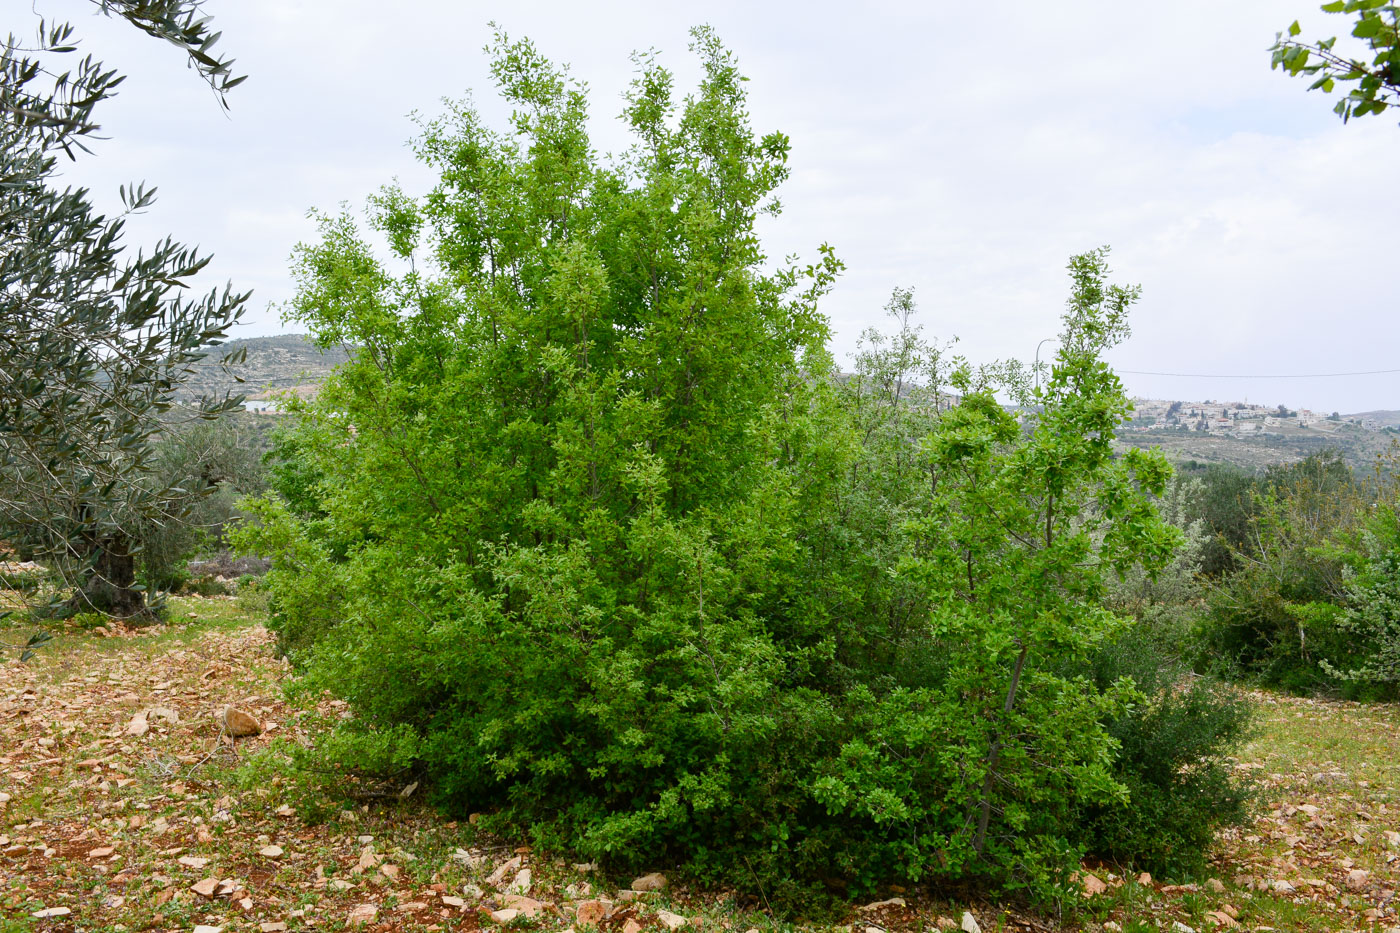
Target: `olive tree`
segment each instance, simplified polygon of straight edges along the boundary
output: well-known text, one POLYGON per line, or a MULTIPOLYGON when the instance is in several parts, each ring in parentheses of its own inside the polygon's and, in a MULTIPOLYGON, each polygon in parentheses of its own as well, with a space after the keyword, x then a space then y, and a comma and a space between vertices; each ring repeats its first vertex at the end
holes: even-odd
MULTIPOLYGON (((175 392, 238 319, 248 297, 227 287, 193 298, 186 292, 210 258, 169 238, 132 254, 124 244, 124 215, 150 207, 155 191, 140 184, 120 188, 124 211, 116 217, 98 212, 87 189, 67 186, 60 177, 61 160, 82 158, 100 129, 95 112, 124 79, 90 55, 79 58, 72 25, 40 22, 33 43, 9 35, 0 51, 0 372, 0 542, 51 567, 74 592, 69 608, 95 608, 125 617, 143 610, 145 599, 136 582, 137 549, 132 529, 153 514, 170 514, 170 499, 188 494, 148 481, 154 441, 174 418, 214 418, 240 404, 236 397, 208 398, 178 410, 175 392)), ((231 73, 232 60, 212 54, 217 40, 195 0, 95 0, 101 11, 180 47, 219 99, 242 80, 231 73)))

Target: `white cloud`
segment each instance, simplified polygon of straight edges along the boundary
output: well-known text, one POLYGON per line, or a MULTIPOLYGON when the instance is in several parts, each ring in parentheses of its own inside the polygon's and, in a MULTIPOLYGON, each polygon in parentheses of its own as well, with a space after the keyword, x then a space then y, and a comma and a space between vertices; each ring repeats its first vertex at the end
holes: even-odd
MULTIPOLYGON (((1387 368, 1400 327, 1388 278, 1400 195, 1385 179, 1400 150, 1400 130, 1389 116, 1340 125, 1321 96, 1267 68, 1274 31, 1298 15, 1311 35, 1345 31, 1308 2, 1128 4, 1104 1, 1063 4, 791 3, 704 4, 518 2, 493 13, 513 35, 526 35, 592 85, 599 148, 617 150, 626 140, 616 122, 635 49, 657 46, 684 86, 696 73, 685 52, 687 27, 708 20, 735 49, 749 75, 755 127, 792 136, 794 178, 782 193, 786 214, 763 227, 772 256, 812 252, 825 239, 850 267, 827 306, 842 353, 880 313, 892 285, 915 285, 931 331, 962 336, 961 348, 973 356, 1031 355, 1038 339, 1054 332, 1065 292, 1063 266, 1070 253, 1109 242, 1120 279, 1145 285, 1133 339, 1113 355, 1125 369, 1223 373, 1298 373, 1387 368)), ((499 117, 484 57, 491 13, 456 2, 211 0, 207 6, 249 81, 234 93, 227 118, 175 53, 116 23, 101 21, 82 0, 39 0, 42 13, 73 15, 92 49, 132 76, 104 119, 114 138, 72 174, 110 193, 119 181, 145 177, 162 188, 161 205, 132 227, 138 240, 170 232, 216 252, 215 275, 256 287, 254 333, 281 327, 265 306, 290 296, 286 256, 312 229, 304 210, 355 202, 398 174, 411 189, 431 183, 403 143, 415 130, 406 115, 473 88, 483 109, 499 117)), ((1252 399, 1347 410, 1400 406, 1400 381, 1393 378, 1256 382, 1131 378, 1129 387, 1144 394, 1252 399)), ((27 12, 6 26, 28 30, 27 12)))

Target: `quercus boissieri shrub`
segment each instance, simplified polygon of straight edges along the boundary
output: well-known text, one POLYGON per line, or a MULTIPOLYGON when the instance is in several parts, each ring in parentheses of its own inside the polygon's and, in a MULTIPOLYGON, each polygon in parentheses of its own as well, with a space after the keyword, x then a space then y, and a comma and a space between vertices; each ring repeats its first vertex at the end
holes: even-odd
POLYGON ((714 35, 693 34, 704 77, 696 91, 677 101, 670 72, 644 56, 623 113, 636 143, 618 159, 601 159, 588 141, 584 89, 525 42, 497 42, 493 75, 514 112, 508 133, 490 130, 468 103, 424 124, 416 151, 440 176, 425 198, 389 188, 371 201, 369 224, 390 246, 383 257, 351 217, 323 217, 321 241, 300 250, 294 316, 320 340, 359 347, 304 412, 293 444, 298 507, 263 500, 242 542, 280 562, 269 578, 276 624, 308 687, 335 690, 355 712, 332 745, 344 763, 415 772, 448 809, 493 811, 502 823, 622 869, 679 864, 778 900, 821 878, 868 889, 884 881, 974 877, 1045 888, 1071 868, 1088 842, 1076 816, 1090 802, 1124 799, 1105 722, 1138 695, 1127 679, 1100 689, 1089 676, 1062 673, 1127 622, 1101 606, 1106 574, 1166 559, 1177 538, 1144 496, 1163 487, 1169 470, 1155 454, 1112 455, 1111 438, 1129 403, 1099 354, 1122 336, 1135 291, 1108 285, 1103 251, 1075 258, 1063 346, 1043 390, 1030 390, 1019 367, 974 370, 926 345, 907 321, 913 298, 898 291, 891 306, 904 325, 893 342, 872 337, 855 378, 833 377, 819 302, 841 267, 825 246, 814 265, 770 264, 753 227, 787 173, 787 138, 750 131, 741 76, 714 35), (1024 425, 998 402, 998 391, 1037 406, 1024 425))

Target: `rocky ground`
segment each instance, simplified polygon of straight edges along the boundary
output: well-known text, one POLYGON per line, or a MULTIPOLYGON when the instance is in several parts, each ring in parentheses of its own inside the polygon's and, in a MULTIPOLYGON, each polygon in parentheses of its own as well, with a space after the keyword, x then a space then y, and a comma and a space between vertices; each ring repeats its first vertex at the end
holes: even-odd
MULTIPOLYGON (((721 891, 695 892, 659 873, 631 879, 603 878, 592 867, 547 859, 514 840, 488 838, 468 822, 448 822, 412 797, 343 804, 287 767, 289 750, 310 743, 344 709, 331 700, 289 706, 280 687, 289 676, 257 614, 231 598, 177 600, 170 625, 131 632, 67 631, 29 663, 0 662, 0 931, 219 931, 556 929, 773 931, 818 926, 772 919, 755 903, 721 891), (246 726, 239 712, 255 718, 259 734, 231 739, 246 726)), ((1058 918, 983 903, 949 902, 922 891, 890 890, 883 901, 853 908, 837 923, 854 933, 934 929, 1140 931, 1276 930, 1289 931, 1388 930, 1400 924, 1393 901, 1400 879, 1400 769, 1397 709, 1264 696, 1266 730, 1237 767, 1259 776, 1266 800, 1253 825, 1221 840, 1214 877, 1188 884, 1167 884, 1107 866, 1085 866, 1084 895, 1071 898, 1058 918)))

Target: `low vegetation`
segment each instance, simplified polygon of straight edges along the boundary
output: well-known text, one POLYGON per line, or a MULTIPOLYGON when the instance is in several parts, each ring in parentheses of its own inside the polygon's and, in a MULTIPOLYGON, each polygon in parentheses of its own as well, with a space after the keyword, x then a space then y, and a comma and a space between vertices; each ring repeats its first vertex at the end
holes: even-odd
MULTIPOLYGON (((277 654, 256 595, 233 598, 174 598, 166 626, 100 633, 75 627, 58 630, 52 647, 26 665, 10 659, 0 669, 0 930, 10 933, 76 929, 105 932, 214 926, 226 931, 343 929, 362 916, 367 930, 579 929, 577 909, 590 899, 613 902, 599 928, 665 930, 672 914, 713 929, 784 931, 874 926, 893 931, 936 929, 971 913, 985 931, 1044 930, 1051 918, 936 886, 884 887, 864 900, 778 919, 769 912, 762 893, 693 885, 670 871, 665 891, 627 898, 635 876, 590 870, 533 848, 528 824, 490 834, 469 819, 449 822, 420 795, 377 797, 294 765, 347 711, 344 703, 323 695, 288 702, 283 689, 296 678, 277 654), (228 703, 256 715, 265 731, 255 738, 221 739, 215 715, 228 703), (534 917, 498 914, 523 897, 541 905, 534 917), (521 868, 531 872, 524 895, 508 893, 521 868)), ((1102 894, 1069 894, 1059 907, 1065 929, 1168 930, 1178 921, 1197 930, 1270 927, 1302 933, 1387 927, 1398 923, 1390 896, 1399 882, 1397 713, 1394 707, 1254 694, 1260 715, 1258 735, 1226 767, 1257 780, 1258 806, 1243 827, 1223 832, 1196 880, 1178 884, 1114 864, 1089 861, 1077 882, 1102 894)))

